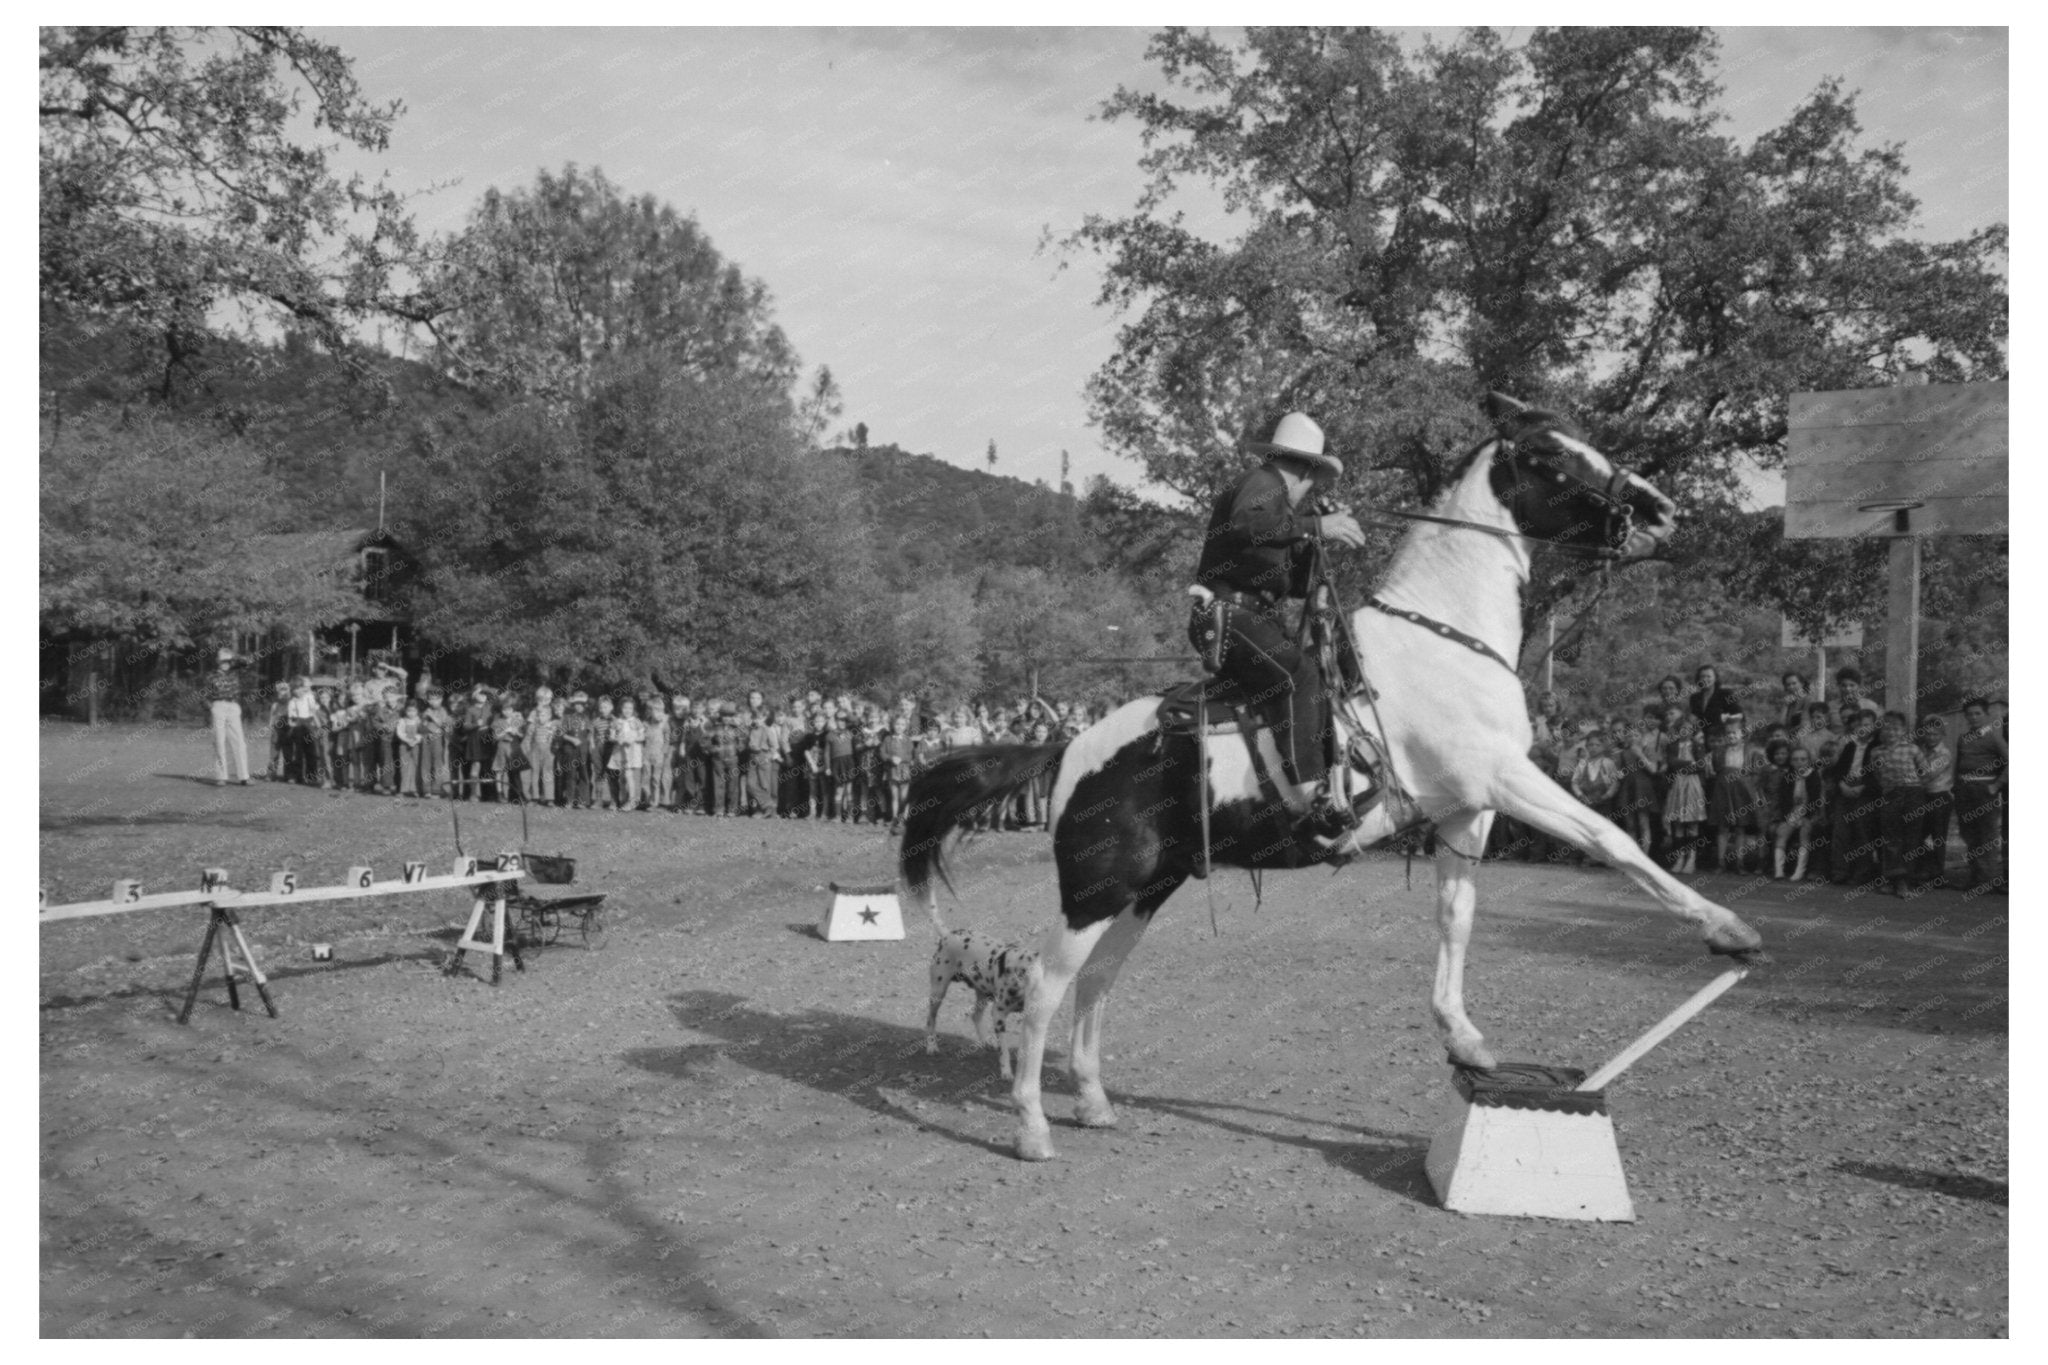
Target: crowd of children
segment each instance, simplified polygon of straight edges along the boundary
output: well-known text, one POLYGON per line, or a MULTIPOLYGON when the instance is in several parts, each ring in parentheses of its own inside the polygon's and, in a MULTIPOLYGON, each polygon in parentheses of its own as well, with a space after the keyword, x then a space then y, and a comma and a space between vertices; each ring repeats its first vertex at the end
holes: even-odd
MULTIPOLYGON (((583 809, 680 812, 725 817, 832 819, 900 827, 912 774, 945 749, 991 742, 1043 743, 1077 734, 1108 708, 1045 702, 931 712, 906 695, 893 710, 851 696, 792 695, 780 706, 751 691, 744 704, 647 691, 636 695, 557 695, 545 684, 527 692, 478 686, 451 697, 429 682, 406 697, 401 674, 395 671, 344 687, 316 689, 308 678, 278 685, 271 716, 271 779, 396 796, 537 803, 583 809)), ((983 815, 982 828, 1043 828, 1051 778, 1047 773, 1006 808, 983 815)))
MULTIPOLYGON (((1568 719, 1553 693, 1538 698, 1531 759, 1677 875, 1698 872, 1711 833, 1711 866, 1718 871, 1859 885, 1880 883, 1895 894, 1942 882, 1951 824, 1960 829, 1967 854, 1962 889, 2004 890, 2001 820, 2006 771, 2006 746, 1986 698, 1972 697, 1963 706, 1963 728, 1954 742, 1941 716, 1925 715, 1910 731, 1906 717, 1865 697, 1857 670, 1841 669, 1835 701, 1811 702, 1803 677, 1784 675, 1782 710, 1754 734, 1744 708, 1709 665, 1698 669, 1690 696, 1677 676, 1666 676, 1638 718, 1568 719)), ((1505 819, 1496 821, 1490 852, 1541 860, 1563 856, 1548 838, 1505 819)))

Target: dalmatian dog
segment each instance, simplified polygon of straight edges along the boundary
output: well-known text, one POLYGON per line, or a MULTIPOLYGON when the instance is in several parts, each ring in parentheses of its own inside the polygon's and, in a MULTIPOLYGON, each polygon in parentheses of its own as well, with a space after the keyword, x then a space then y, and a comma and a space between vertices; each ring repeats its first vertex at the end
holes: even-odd
POLYGON ((993 1046, 998 1049, 1000 1074, 1005 1079, 1012 1077, 1012 1057, 1018 1037, 1007 1028, 1010 1016, 1024 1010, 1032 975, 1038 971, 1039 951, 964 930, 950 930, 941 922, 934 905, 932 917, 940 935, 930 968, 930 1001, 926 1034, 926 1053, 938 1052, 937 1021, 943 999, 953 982, 965 983, 976 996, 972 1017, 977 1037, 984 1046, 992 1045, 983 1019, 993 1005, 995 1014, 993 1046))

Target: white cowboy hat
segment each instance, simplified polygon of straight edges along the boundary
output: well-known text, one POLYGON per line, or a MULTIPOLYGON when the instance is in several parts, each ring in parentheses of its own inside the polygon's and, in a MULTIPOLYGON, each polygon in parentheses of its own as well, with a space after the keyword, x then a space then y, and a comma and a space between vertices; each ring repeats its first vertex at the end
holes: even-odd
POLYGON ((1278 423, 1269 442, 1250 442, 1249 449, 1256 454, 1288 457, 1324 467, 1341 476, 1344 467, 1340 459, 1325 453, 1325 436, 1320 426, 1304 413, 1294 412, 1285 415, 1278 423))

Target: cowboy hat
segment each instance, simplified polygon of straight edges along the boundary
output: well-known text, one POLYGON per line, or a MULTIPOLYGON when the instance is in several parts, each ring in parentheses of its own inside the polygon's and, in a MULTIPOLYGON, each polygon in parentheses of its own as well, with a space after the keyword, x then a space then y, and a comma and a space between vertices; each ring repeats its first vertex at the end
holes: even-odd
POLYGON ((1249 449, 1255 454, 1291 458, 1326 468, 1334 474, 1342 475, 1343 467, 1342 461, 1324 451, 1325 440, 1322 428, 1304 413, 1291 412, 1281 418, 1270 441, 1249 443, 1249 449))

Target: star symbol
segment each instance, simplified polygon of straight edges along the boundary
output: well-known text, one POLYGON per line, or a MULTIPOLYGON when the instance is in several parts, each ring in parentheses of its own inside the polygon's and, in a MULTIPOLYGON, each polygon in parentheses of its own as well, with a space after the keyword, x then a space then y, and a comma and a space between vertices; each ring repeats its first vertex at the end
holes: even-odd
POLYGON ((864 908, 857 913, 864 924, 878 924, 878 912, 872 908, 864 908))

